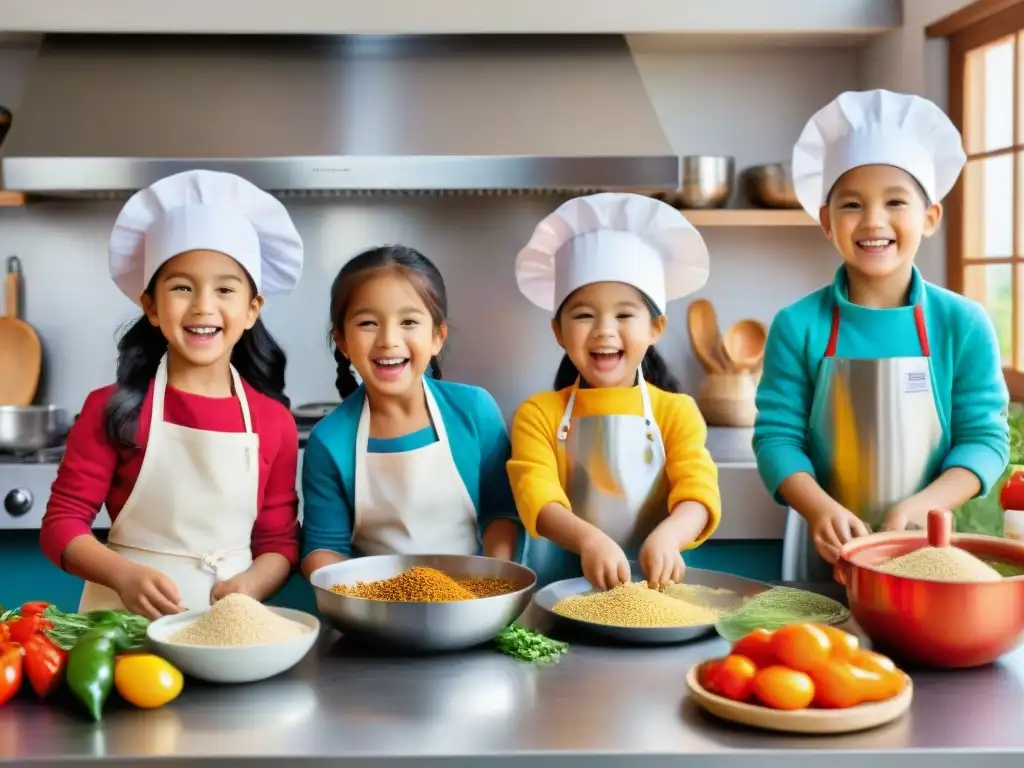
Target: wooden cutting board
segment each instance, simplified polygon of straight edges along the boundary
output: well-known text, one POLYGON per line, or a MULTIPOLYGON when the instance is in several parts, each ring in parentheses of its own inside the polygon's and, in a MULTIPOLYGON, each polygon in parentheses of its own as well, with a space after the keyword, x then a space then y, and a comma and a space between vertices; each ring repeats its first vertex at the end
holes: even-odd
POLYGON ((32 326, 20 319, 21 275, 20 260, 15 256, 10 256, 7 262, 7 271, 4 282, 4 316, 0 318, 0 405, 26 406, 32 404, 38 388, 41 370, 41 346, 38 336, 32 326))

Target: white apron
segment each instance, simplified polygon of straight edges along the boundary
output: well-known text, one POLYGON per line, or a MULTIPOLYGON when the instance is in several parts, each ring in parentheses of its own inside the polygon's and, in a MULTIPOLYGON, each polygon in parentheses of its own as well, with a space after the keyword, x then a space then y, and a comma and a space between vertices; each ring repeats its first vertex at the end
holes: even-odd
MULTIPOLYGON (((251 416, 245 392, 237 372, 231 367, 233 386, 244 417, 245 433, 228 433, 192 429, 168 423, 164 418, 164 403, 167 380, 166 355, 160 364, 155 379, 151 425, 139 476, 126 503, 111 525, 107 546, 133 562, 148 566, 168 576, 178 587, 184 609, 198 609, 210 606, 212 586, 246 570, 252 563, 250 543, 258 505, 259 439, 252 429, 251 416)), ((116 592, 103 586, 87 581, 78 611, 124 608, 116 592)))
POLYGON ((409 554, 478 554, 477 511, 454 462, 443 420, 428 384, 423 385, 429 415, 437 434, 437 441, 427 446, 401 453, 368 453, 370 417, 368 397, 364 401, 356 436, 353 548, 365 555, 409 554))

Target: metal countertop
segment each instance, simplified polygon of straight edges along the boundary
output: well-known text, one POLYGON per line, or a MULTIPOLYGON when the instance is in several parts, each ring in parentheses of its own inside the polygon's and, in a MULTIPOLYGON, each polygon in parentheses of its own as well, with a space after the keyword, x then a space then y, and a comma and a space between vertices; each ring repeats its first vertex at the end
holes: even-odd
MULTIPOLYGON (((143 711, 121 706, 109 710, 101 724, 89 723, 74 710, 21 698, 0 708, 0 762, 34 765, 137 764, 152 760, 163 766, 251 765, 414 766, 418 768, 460 768, 494 763, 512 768, 676 768, 748 766, 754 758, 759 768, 847 767, 994 768, 1024 765, 1024 648, 988 668, 958 672, 914 672, 915 697, 911 713, 893 724, 859 734, 829 737, 794 737, 731 727, 699 712, 686 698, 685 674, 693 664, 728 650, 719 637, 681 646, 643 649, 573 643, 571 652, 557 665, 526 665, 487 649, 446 656, 418 658, 386 656, 353 645, 334 631, 325 631, 314 651, 293 671, 269 681, 246 686, 214 687, 189 681, 179 700, 161 710, 143 711)), ((523 622, 548 629, 531 606, 523 622)), ((832 584, 815 591, 836 592, 832 584)))

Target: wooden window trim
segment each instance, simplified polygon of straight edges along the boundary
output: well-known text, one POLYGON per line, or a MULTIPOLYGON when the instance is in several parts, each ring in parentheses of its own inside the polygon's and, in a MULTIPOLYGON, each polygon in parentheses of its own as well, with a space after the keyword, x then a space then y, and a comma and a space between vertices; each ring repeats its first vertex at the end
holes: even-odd
MULTIPOLYGON (((1024 0, 980 0, 929 26, 926 30, 927 37, 947 37, 949 42, 948 61, 948 114, 963 135, 966 120, 965 85, 967 57, 971 51, 1005 37, 1018 34, 1024 26, 1024 0)), ((946 271, 947 287, 962 294, 965 288, 964 215, 964 177, 963 173, 945 202, 946 236, 946 271)), ((1018 338, 1021 329, 1019 313, 1024 307, 1018 306, 1018 297, 1024 294, 1024 286, 1018 286, 1018 273, 1024 270, 1022 259, 1008 260, 1020 266, 1013 269, 1012 282, 1013 301, 1012 319, 1015 365, 1003 370, 1011 398, 1015 401, 1024 400, 1024 360, 1017 360, 1022 343, 1018 338)), ((1021 90, 1019 84, 1014 91, 1014 115, 1020 115, 1019 95, 1021 90)), ((1016 71, 1020 72, 1021 45, 1018 37, 1016 71)), ((1014 251, 1018 247, 1016 211, 1014 221, 1014 251)), ((1020 174, 1015 162, 1015 179, 1020 174)))

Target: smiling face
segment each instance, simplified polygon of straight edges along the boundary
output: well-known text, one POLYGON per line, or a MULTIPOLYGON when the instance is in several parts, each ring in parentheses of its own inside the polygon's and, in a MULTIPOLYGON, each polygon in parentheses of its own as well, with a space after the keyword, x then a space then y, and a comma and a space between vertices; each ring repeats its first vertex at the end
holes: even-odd
POLYGON ((426 303, 410 281, 394 270, 389 270, 367 280, 355 290, 348 302, 342 333, 335 332, 334 337, 339 350, 348 358, 368 389, 385 396, 399 396, 410 393, 419 382, 431 359, 440 352, 447 332, 445 324, 436 324, 426 303))
POLYGON ((883 165, 870 165, 853 169, 842 176, 833 188, 827 205, 822 207, 820 217, 823 230, 836 247, 848 268, 858 274, 873 279, 909 273, 922 238, 933 234, 941 221, 942 210, 939 204, 929 205, 919 185, 911 175, 901 169, 883 165))
POLYGON ((262 298, 254 294, 249 276, 237 261, 220 252, 197 250, 177 255, 165 263, 158 271, 152 284, 152 294, 146 293, 142 296, 143 308, 150 322, 159 328, 168 342, 170 353, 180 360, 194 366, 206 366, 229 361, 231 352, 243 333, 256 323, 262 304, 262 298))
POLYGON ((649 305, 637 289, 623 283, 605 282, 585 286, 577 290, 567 299, 553 323, 556 338, 585 381, 592 387, 633 387, 637 371, 647 351, 661 337, 665 327, 665 316, 652 317, 649 305))

